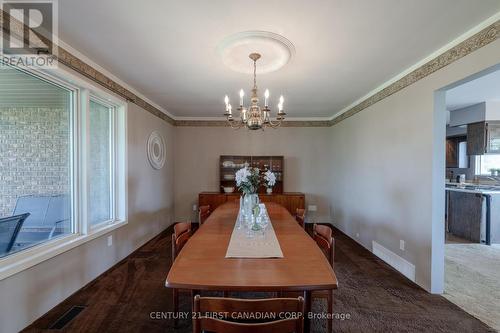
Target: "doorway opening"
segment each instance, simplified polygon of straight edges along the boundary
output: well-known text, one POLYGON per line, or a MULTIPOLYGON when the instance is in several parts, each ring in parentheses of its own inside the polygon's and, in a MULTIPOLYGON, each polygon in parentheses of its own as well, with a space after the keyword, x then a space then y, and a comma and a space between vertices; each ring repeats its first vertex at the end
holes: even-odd
MULTIPOLYGON (((500 64, 439 90, 441 105, 436 104, 436 108, 446 108, 445 171, 444 223, 439 226, 444 229, 444 237, 435 240, 441 244, 436 249, 443 249, 444 265, 444 297, 495 329, 500 330, 500 243, 500 64)), ((443 230, 439 230, 436 234, 443 235, 443 230)))

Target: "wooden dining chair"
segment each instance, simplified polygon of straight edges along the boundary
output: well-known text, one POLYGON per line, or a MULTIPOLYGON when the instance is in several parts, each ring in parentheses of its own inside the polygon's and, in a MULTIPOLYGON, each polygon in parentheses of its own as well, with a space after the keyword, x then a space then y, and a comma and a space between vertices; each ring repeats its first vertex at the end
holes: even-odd
POLYGON ((296 220, 303 229, 305 225, 305 218, 306 210, 304 209, 297 208, 296 211, 295 218, 296 220))
POLYGON ((210 209, 210 205, 203 205, 205 206, 200 206, 199 209, 198 213, 199 215, 199 222, 201 226, 210 215, 211 213, 210 209))
MULTIPOLYGON (((191 222, 179 222, 174 225, 174 231, 171 237, 172 249, 172 264, 179 253, 192 235, 192 229, 191 222)), ((179 292, 189 292, 191 298, 193 297, 192 290, 185 290, 173 289, 173 304, 174 312, 178 312, 179 296, 179 292)), ((177 326, 177 319, 174 319, 174 325, 177 326)))
MULTIPOLYGON (((327 258, 332 268, 334 267, 335 247, 335 241, 332 235, 332 230, 329 226, 323 225, 313 224, 313 238, 327 258)), ((326 298, 328 305, 328 313, 332 314, 333 310, 333 290, 327 290, 323 291, 314 291, 312 294, 312 298, 326 298)), ((332 332, 333 318, 329 318, 327 324, 328 333, 332 332)))
POLYGON ((202 331, 230 333, 252 333, 256 332, 265 333, 272 333, 276 332, 285 333, 303 333, 304 311, 304 301, 303 297, 293 298, 249 299, 222 298, 216 297, 201 297, 197 294, 194 299, 193 333, 201 333, 202 331), (272 320, 256 322, 253 320, 238 320, 239 314, 248 318, 254 318, 258 315, 272 318, 272 320), (225 313, 227 316, 218 316, 225 313), (287 313, 287 317, 282 315, 287 313), (215 317, 213 314, 219 314, 215 317))
MULTIPOLYGON (((334 267, 335 247, 335 241, 333 237, 332 229, 325 225, 313 224, 313 238, 326 257, 328 261, 332 268, 334 267)), ((311 297, 314 298, 322 298, 327 300, 328 308, 328 313, 333 313, 333 290, 320 290, 316 291, 313 291, 311 297)), ((332 332, 333 324, 333 318, 329 318, 327 324, 327 332, 332 332)), ((288 296, 296 295, 296 293, 285 292, 285 295, 288 296)), ((281 292, 280 295, 284 295, 281 292)))
POLYGON ((332 229, 328 226, 324 225, 313 224, 313 238, 321 249, 327 258, 332 268, 334 267, 335 245, 335 241, 333 237, 332 229))

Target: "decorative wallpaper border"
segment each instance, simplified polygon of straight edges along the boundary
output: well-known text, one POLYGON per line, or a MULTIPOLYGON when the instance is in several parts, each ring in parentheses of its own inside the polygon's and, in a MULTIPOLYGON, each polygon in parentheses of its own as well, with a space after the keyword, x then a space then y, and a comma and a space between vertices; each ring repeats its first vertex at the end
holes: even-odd
POLYGON ((358 104, 330 121, 330 127, 358 113, 372 105, 411 85, 416 82, 454 62, 467 55, 493 42, 499 38, 500 32, 500 20, 499 20, 462 42, 423 65, 387 87, 364 100, 358 104))
MULTIPOLYGON (((221 120, 175 120, 175 126, 184 127, 229 127, 227 121, 221 120)), ((280 127, 327 127, 331 126, 330 121, 324 120, 326 121, 284 121, 280 127)))
MULTIPOLYGON (((56 45, 57 49, 57 55, 58 61, 80 74, 99 84, 109 90, 121 96, 127 100, 141 107, 152 114, 174 126, 176 121, 140 97, 83 61, 60 46, 56 45)), ((7 13, 0 9, 0 27, 4 33, 9 25, 14 34, 18 36, 24 36, 23 23, 13 18, 7 13)), ((52 44, 52 42, 43 36, 37 35, 47 45, 52 44)))
MULTIPOLYGON (((500 35, 500 19, 494 23, 418 68, 397 81, 369 97, 340 115, 329 121, 285 121, 282 126, 287 127, 330 127, 362 111, 372 105, 407 87, 446 66, 498 39, 500 35)), ((58 60, 63 64, 142 108, 161 119, 174 126, 187 127, 224 127, 228 126, 227 122, 218 120, 175 120, 129 90, 97 70, 58 45, 58 60)), ((0 10, 0 26, 3 31, 12 18, 6 13, 0 10)), ((22 23, 14 19, 15 24, 11 25, 19 36, 23 36, 22 23)), ((43 38, 46 43, 51 42, 43 38)))
POLYGON ((61 47, 58 47, 58 61, 63 64, 113 92, 123 97, 129 101, 139 106, 154 115, 170 124, 175 126, 175 120, 170 117, 143 99, 121 85, 95 69, 61 47))

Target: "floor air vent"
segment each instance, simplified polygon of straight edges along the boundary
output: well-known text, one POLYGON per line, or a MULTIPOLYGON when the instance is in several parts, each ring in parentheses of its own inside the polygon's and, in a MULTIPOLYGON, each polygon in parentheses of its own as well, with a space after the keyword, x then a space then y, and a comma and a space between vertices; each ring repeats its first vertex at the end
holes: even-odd
POLYGON ((48 328, 51 329, 61 329, 78 315, 82 311, 85 309, 85 306, 73 306, 66 312, 56 321, 48 328))

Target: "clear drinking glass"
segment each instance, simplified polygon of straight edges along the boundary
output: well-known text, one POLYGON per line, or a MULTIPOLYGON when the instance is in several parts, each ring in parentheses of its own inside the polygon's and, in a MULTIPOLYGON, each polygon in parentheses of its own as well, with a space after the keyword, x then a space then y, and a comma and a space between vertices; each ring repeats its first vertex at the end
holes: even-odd
POLYGON ((261 218, 261 224, 263 229, 265 230, 268 226, 270 221, 267 215, 263 215, 261 218))

